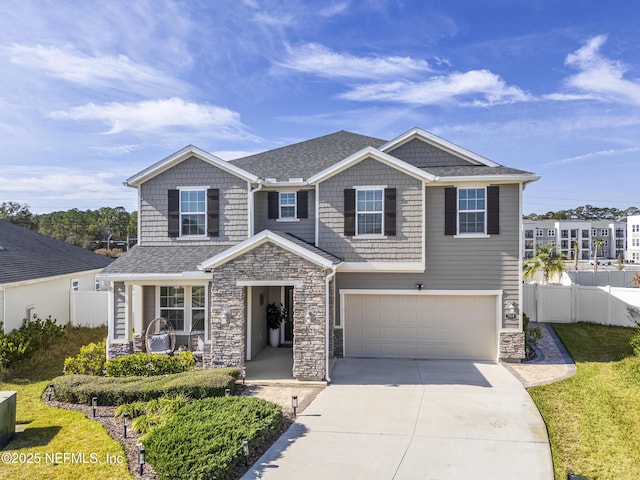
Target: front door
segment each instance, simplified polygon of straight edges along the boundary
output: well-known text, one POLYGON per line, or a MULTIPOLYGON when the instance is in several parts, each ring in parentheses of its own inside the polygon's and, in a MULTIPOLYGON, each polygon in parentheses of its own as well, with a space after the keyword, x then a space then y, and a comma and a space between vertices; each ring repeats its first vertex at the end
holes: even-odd
POLYGON ((286 313, 285 321, 284 322, 283 343, 291 344, 293 341, 293 286, 284 286, 284 306, 286 313))

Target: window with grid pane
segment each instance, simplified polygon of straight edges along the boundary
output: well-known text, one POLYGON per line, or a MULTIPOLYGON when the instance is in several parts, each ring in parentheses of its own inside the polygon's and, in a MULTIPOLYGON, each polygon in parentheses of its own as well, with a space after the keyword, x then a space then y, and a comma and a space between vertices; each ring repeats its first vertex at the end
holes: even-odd
POLYGON ((383 189, 358 189, 356 192, 356 235, 382 235, 383 204, 383 189))
POLYGON ((484 188, 460 188, 458 191, 458 218, 459 226, 458 231, 460 234, 475 233, 485 234, 486 202, 486 193, 484 188))
POLYGON ((160 289, 160 315, 168 320, 173 326, 175 330, 182 331, 184 330, 184 312, 185 304, 184 295, 185 291, 184 287, 174 286, 162 286, 160 289))
POLYGON ((180 190, 180 214, 181 236, 206 235, 206 192, 203 190, 180 190))
POLYGON ((296 192, 280 192, 280 218, 296 218, 296 192))

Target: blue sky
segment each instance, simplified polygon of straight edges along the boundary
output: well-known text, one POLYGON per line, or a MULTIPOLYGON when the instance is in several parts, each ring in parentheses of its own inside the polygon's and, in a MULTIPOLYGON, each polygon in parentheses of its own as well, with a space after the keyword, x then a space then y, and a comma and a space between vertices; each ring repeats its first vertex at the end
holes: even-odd
POLYGON ((110 206, 136 209, 136 191, 122 186, 123 180, 190 143, 227 159, 273 148, 344 129, 389 140, 416 125, 497 162, 534 172, 543 178, 525 189, 524 213, 573 208, 584 204, 621 208, 640 205, 638 163, 640 147, 640 2, 629 0, 609 2, 587 0, 309 1, 270 0, 162 1, 2 1, 0 11, 0 200, 27 203, 35 214, 77 208, 82 210, 110 206))

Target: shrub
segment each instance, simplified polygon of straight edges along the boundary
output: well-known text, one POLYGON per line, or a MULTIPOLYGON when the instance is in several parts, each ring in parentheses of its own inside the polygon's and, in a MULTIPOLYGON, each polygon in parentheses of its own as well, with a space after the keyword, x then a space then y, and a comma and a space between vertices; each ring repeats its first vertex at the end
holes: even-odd
POLYGON ((239 463, 243 461, 242 441, 247 440, 252 449, 275 437, 283 423, 283 417, 281 409, 278 405, 252 397, 222 397, 195 401, 181 409, 164 424, 152 430, 143 440, 148 460, 158 473, 158 479, 203 479, 221 480, 228 478, 239 463))
POLYGON ((640 356, 640 309, 632 306, 627 306, 627 315, 630 320, 634 322, 634 326, 636 331, 632 336, 629 341, 629 343, 633 350, 636 356, 640 356))
POLYGON ((165 396, 146 402, 136 402, 120 405, 116 410, 116 416, 122 416, 125 412, 133 419, 132 428, 139 433, 146 434, 152 429, 164 423, 181 408, 188 404, 190 399, 183 395, 177 395, 175 396, 165 396))
POLYGON ((66 375, 74 374, 93 375, 103 375, 104 367, 106 360, 106 338, 100 342, 96 343, 91 343, 80 348, 80 353, 75 357, 69 357, 65 359, 64 366, 66 375))
POLYGON ((0 367, 6 367, 17 361, 31 357, 39 348, 46 347, 54 339, 61 336, 64 332, 64 326, 56 325, 56 320, 50 316, 44 320, 37 318, 31 321, 25 320, 20 328, 5 335, 2 322, 0 322, 0 367))
POLYGON ((105 365, 105 372, 107 376, 115 377, 130 376, 152 376, 179 373, 195 369, 195 360, 192 353, 188 351, 182 352, 175 356, 171 356, 162 354, 142 353, 136 353, 123 356, 107 361, 105 365))
POLYGON ((523 328, 525 335, 525 345, 532 347, 536 346, 538 342, 542 337, 542 333, 540 328, 536 327, 529 327, 529 323, 530 321, 529 317, 525 314, 523 314, 523 328))
POLYGON ((235 382, 239 377, 239 370, 235 368, 223 368, 219 369, 195 370, 177 374, 149 377, 105 377, 81 375, 67 375, 55 378, 53 382, 56 399, 72 403, 84 403, 89 404, 93 396, 97 396, 100 405, 117 405, 139 401, 148 401, 166 395, 176 395, 181 394, 194 399, 198 399, 215 396, 223 396, 226 388, 233 390, 235 382))

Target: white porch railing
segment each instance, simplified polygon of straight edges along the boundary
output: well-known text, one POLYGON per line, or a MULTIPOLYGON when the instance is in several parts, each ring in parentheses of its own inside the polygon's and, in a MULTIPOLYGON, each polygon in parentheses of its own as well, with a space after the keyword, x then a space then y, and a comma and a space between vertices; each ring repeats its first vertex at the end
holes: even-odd
POLYGON ((108 317, 108 292, 104 291, 71 291, 70 296, 70 321, 73 326, 88 326, 93 327, 103 325, 107 325, 108 317))
POLYGON ((610 325, 629 326, 635 325, 629 314, 629 309, 640 309, 640 289, 607 286, 599 287, 577 285, 567 286, 555 285, 523 284, 523 312, 529 316, 530 320, 540 322, 573 323, 578 321, 610 325))

